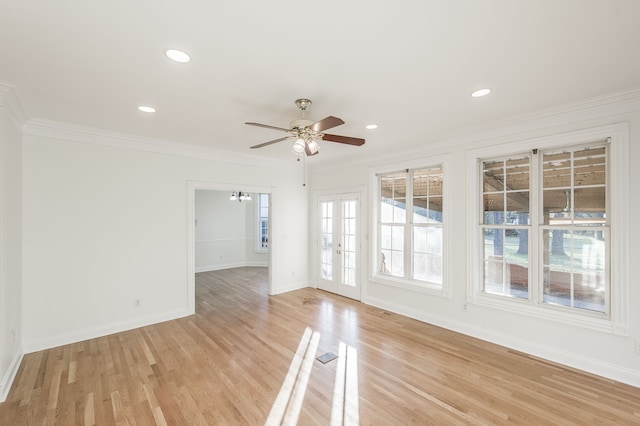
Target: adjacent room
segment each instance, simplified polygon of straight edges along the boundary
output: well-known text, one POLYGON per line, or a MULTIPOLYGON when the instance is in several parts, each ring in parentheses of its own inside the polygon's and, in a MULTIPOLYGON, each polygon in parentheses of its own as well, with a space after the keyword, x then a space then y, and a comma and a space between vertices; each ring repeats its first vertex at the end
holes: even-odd
POLYGON ((505 1, 294 2, 110 1, 0 1, 0 424, 164 425, 195 424, 640 424, 640 263, 640 228, 633 219, 640 206, 640 37, 640 2, 633 0, 505 1))

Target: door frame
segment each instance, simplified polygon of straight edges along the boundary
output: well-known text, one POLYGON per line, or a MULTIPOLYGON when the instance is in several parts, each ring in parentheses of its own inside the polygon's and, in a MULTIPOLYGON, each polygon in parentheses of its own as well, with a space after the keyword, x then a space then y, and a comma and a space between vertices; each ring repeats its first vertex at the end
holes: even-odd
POLYGON ((272 187, 267 187, 239 184, 225 184, 209 182, 189 181, 187 183, 187 293, 187 310, 190 315, 195 314, 195 194, 196 190, 205 190, 229 192, 241 190, 252 193, 267 193, 270 195, 269 200, 269 221, 268 225, 269 243, 268 266, 268 294, 273 295, 273 265, 277 262, 273 262, 275 249, 274 248, 275 242, 273 238, 274 211, 273 206, 274 191, 272 187))
POLYGON ((360 287, 360 294, 359 301, 364 300, 366 295, 366 285, 369 276, 368 267, 368 250, 367 246, 369 231, 368 223, 367 204, 367 188, 365 184, 360 186, 356 186, 337 188, 328 190, 314 191, 312 197, 312 224, 311 228, 312 246, 310 251, 313 276, 313 287, 317 289, 321 271, 319 247, 319 228, 320 218, 319 203, 321 198, 349 194, 355 194, 358 196, 360 205, 359 210, 358 226, 360 247, 359 252, 360 258, 358 276, 360 287))

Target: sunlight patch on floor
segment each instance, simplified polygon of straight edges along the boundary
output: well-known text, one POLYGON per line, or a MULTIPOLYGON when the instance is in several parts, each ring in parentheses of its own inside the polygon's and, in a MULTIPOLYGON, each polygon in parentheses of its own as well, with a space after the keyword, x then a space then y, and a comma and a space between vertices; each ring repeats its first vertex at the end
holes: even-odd
POLYGON ((358 357, 356 349, 340 341, 339 347, 332 404, 331 423, 332 426, 345 425, 359 425, 359 419, 358 367, 358 357))
POLYGON ((296 352, 292 361, 287 375, 265 423, 266 426, 277 425, 296 425, 299 416, 316 352, 319 342, 320 334, 307 327, 301 339, 296 352))

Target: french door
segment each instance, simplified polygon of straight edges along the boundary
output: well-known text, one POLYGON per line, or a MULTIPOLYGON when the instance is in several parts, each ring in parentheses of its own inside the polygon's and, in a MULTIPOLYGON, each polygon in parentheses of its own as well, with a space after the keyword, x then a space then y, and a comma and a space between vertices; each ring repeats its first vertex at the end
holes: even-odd
POLYGON ((318 288, 327 291, 358 300, 360 300, 360 270, 361 258, 360 250, 361 244, 360 237, 360 198, 358 193, 351 193, 318 197, 318 204, 319 219, 318 228, 318 271, 318 288))

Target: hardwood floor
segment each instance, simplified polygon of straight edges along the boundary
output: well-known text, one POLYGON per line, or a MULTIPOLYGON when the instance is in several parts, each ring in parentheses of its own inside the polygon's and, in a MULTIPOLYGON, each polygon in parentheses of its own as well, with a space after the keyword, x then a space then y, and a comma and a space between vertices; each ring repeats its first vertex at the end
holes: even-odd
POLYGON ((349 424, 389 425, 394 424, 516 424, 565 425, 640 424, 640 389, 587 374, 320 291, 308 288, 268 298, 266 268, 241 268, 196 274, 197 308, 194 316, 26 355, 7 401, 0 405, 0 425, 131 425, 296 424, 306 425, 349 424), (330 351, 341 356, 325 365, 313 358, 330 351))

